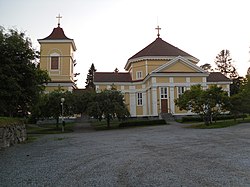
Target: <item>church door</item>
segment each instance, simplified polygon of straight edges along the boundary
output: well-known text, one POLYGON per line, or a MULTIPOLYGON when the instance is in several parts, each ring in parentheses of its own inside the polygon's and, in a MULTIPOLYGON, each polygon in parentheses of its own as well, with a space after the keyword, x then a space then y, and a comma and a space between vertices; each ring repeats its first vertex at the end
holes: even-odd
POLYGON ((168 113, 168 99, 161 99, 161 112, 164 113, 168 113))
POLYGON ((168 88, 166 87, 161 87, 160 92, 161 96, 160 94, 161 102, 161 113, 168 113, 168 88))

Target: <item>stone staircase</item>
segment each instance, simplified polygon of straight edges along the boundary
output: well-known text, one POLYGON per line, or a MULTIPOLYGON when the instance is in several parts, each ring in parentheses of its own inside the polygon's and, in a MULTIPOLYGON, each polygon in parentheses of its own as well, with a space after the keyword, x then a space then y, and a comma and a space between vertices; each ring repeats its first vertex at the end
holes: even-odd
POLYGON ((175 121, 175 120, 174 116, 170 113, 161 113, 160 116, 160 118, 165 120, 166 122, 175 121))

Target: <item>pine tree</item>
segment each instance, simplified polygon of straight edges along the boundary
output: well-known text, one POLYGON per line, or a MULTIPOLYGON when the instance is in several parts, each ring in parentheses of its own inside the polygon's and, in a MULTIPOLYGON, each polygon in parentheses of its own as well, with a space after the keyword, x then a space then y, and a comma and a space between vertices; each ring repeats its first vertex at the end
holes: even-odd
POLYGON ((87 75, 86 82, 85 81, 86 85, 85 88, 88 89, 95 89, 94 80, 94 74, 96 71, 94 64, 92 62, 92 64, 89 70, 87 75))
POLYGON ((216 64, 218 68, 215 69, 218 70, 223 74, 228 77, 232 79, 236 79, 238 76, 238 74, 235 67, 232 64, 232 57, 231 59, 229 50, 222 50, 216 57, 215 64, 216 64))

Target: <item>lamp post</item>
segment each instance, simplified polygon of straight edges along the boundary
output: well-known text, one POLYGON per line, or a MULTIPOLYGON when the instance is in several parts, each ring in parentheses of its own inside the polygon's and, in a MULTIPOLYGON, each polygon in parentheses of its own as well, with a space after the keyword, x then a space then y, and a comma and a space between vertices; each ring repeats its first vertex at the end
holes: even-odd
POLYGON ((64 132, 64 122, 65 124, 64 119, 63 113, 64 115, 64 109, 63 105, 65 100, 65 98, 61 98, 61 105, 62 109, 61 107, 62 111, 61 109, 62 113, 61 111, 62 121, 62 132, 64 132))

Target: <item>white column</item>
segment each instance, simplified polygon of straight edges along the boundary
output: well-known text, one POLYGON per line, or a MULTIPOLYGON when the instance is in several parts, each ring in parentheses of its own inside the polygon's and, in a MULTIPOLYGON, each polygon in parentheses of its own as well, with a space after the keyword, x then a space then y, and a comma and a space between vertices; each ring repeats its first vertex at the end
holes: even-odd
POLYGON ((158 115, 157 108, 157 88, 152 88, 152 102, 153 116, 157 116, 158 115))
POLYGON ((136 97, 135 93, 131 93, 129 94, 130 96, 130 115, 133 116, 131 117, 136 116, 136 97))
POLYGON ((143 105, 143 114, 144 116, 147 115, 147 96, 146 92, 144 92, 142 93, 143 105))
POLYGON ((176 112, 175 111, 174 95, 174 87, 171 86, 170 89, 169 93, 170 93, 169 99, 170 111, 172 113, 176 112))
POLYGON ((146 69, 146 73, 145 78, 148 74, 148 64, 146 59, 145 64, 146 69))
POLYGON ((151 108, 151 98, 150 100, 151 95, 149 89, 148 91, 147 98, 148 96, 147 100, 148 99, 147 105, 148 103, 148 115, 149 115, 153 114, 150 112, 152 111, 151 108))

